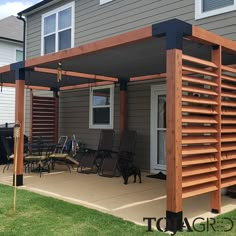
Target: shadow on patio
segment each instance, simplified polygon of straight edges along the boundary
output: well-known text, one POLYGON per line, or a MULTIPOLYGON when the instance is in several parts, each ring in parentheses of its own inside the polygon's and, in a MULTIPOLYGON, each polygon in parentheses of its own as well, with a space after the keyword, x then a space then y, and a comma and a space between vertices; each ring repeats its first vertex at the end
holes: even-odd
MULTIPOLYGON (((147 173, 143 173, 142 179, 143 183, 141 184, 132 182, 132 178, 129 179, 129 184, 124 186, 122 177, 107 178, 99 176, 95 174, 82 174, 78 173, 74 169, 71 174, 64 166, 56 166, 56 171, 49 173, 44 173, 40 179, 39 174, 35 173, 24 174, 24 186, 18 188, 23 188, 34 192, 60 199, 111 214, 142 225, 147 225, 147 222, 143 222, 143 217, 154 217, 156 218, 165 217, 166 203, 166 181, 146 177, 147 173)), ((208 212, 210 208, 209 194, 202 195, 187 199, 184 200, 184 217, 187 217, 191 222, 195 217, 200 216, 205 218, 217 216, 208 212)), ((222 211, 225 212, 230 211, 236 208, 236 200, 223 195, 222 202, 222 211)), ((12 185, 12 166, 8 172, 2 173, 3 166, 0 167, 0 183, 10 185, 12 185)))

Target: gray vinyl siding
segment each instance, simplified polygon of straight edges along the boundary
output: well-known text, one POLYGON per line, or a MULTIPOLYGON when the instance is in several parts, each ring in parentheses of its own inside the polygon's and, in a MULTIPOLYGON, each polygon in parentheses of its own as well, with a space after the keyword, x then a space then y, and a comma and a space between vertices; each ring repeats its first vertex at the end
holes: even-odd
MULTIPOLYGON (((159 22, 174 18, 177 18, 190 23, 201 27, 213 32, 236 41, 236 12, 234 11, 215 16, 210 17, 195 21, 195 0, 147 0, 143 1, 137 0, 114 0, 107 4, 100 6, 99 4, 99 0, 75 0, 75 46, 81 45, 119 34, 133 30, 159 22)), ((39 56, 41 52, 41 15, 65 4, 71 2, 71 0, 64 0, 58 3, 57 3, 27 17, 28 26, 27 27, 27 57, 30 58, 39 56)))
MULTIPOLYGON (((73 134, 90 148, 96 149, 99 141, 100 129, 89 129, 89 89, 84 89, 82 90, 66 91, 60 93, 60 104, 59 108, 60 112, 59 121, 59 134, 71 136, 73 134)), ((130 130, 137 130, 136 158, 135 163, 145 170, 150 170, 150 103, 151 85, 158 83, 132 84, 128 85, 128 126, 130 130)), ((114 150, 118 150, 119 144, 119 112, 120 108, 119 99, 119 88, 115 87, 114 104, 114 129, 115 133, 114 150)))

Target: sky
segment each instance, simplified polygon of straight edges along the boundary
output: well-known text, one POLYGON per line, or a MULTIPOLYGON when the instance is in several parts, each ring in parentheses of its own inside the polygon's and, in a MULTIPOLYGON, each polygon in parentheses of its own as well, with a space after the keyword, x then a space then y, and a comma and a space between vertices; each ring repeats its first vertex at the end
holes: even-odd
POLYGON ((4 18, 11 15, 17 15, 17 13, 39 2, 43 0, 0 0, 0 19, 4 18))

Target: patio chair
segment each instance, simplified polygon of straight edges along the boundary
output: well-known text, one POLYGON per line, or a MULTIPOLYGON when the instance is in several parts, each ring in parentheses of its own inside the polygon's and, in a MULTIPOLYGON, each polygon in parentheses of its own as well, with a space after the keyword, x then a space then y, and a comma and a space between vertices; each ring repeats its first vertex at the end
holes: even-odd
POLYGON ((90 149, 86 148, 83 156, 81 159, 79 167, 77 169, 78 172, 83 173, 97 173, 104 159, 110 157, 111 155, 113 145, 114 135, 114 130, 101 130, 99 142, 97 150, 90 149))
POLYGON ((25 171, 28 170, 28 172, 36 172, 40 174, 40 178, 42 174, 42 172, 50 172, 50 163, 49 156, 52 151, 52 147, 54 146, 47 144, 43 143, 39 137, 39 139, 36 143, 32 143, 30 146, 30 150, 28 155, 26 155, 24 159, 25 163, 25 171))
MULTIPOLYGON (((13 148, 11 148, 9 147, 13 145, 13 143, 14 143, 12 139, 8 137, 9 138, 7 138, 3 136, 1 136, 1 142, 6 153, 7 162, 4 167, 3 170, 3 174, 7 168, 8 171, 11 163, 12 165, 14 161, 14 155, 13 151, 14 152, 13 148)), ((25 144, 24 147, 24 166, 25 164, 25 158, 28 154, 28 144, 25 144)))
POLYGON ((54 170, 55 164, 65 164, 71 173, 71 166, 75 165, 78 166, 79 164, 75 157, 76 152, 75 148, 76 139, 74 135, 73 136, 72 138, 71 138, 67 136, 61 136, 59 139, 58 143, 57 143, 53 153, 49 156, 49 157, 51 161, 52 167, 54 170))
POLYGON ((128 163, 132 164, 134 159, 135 154, 135 150, 137 133, 138 132, 134 131, 127 130, 122 134, 120 142, 119 151, 117 152, 113 152, 111 158, 105 158, 103 161, 98 173, 101 176, 109 177, 120 176, 119 166, 123 164, 124 163, 128 163))
POLYGON ((5 171, 7 167, 7 170, 9 170, 10 163, 11 164, 12 164, 14 159, 14 155, 12 150, 10 149, 9 142, 5 137, 1 136, 1 141, 4 149, 6 153, 7 162, 4 167, 3 170, 3 174, 5 171))

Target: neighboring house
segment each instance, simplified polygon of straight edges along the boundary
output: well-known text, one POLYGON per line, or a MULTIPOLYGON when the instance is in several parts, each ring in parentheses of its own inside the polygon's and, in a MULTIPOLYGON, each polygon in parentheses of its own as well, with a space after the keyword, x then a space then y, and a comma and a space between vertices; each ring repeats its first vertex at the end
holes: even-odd
MULTIPOLYGON (((23 26, 22 22, 18 20, 15 16, 10 16, 0 20, 0 66, 7 65, 19 61, 23 61, 23 46, 22 44, 23 40, 23 26)), ((0 91, 0 98, 1 102, 0 107, 0 124, 11 123, 15 123, 15 88, 11 87, 3 87, 0 91)), ((0 82, 1 84, 1 77, 0 82)))

